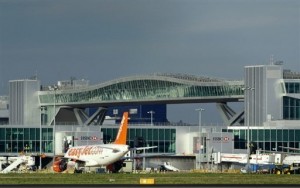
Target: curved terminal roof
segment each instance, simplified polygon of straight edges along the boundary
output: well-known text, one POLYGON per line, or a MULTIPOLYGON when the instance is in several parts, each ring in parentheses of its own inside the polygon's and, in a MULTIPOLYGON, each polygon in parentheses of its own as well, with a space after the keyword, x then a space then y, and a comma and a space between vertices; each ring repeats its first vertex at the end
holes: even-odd
POLYGON ((96 85, 75 89, 62 89, 42 91, 39 92, 40 105, 43 106, 53 105, 55 100, 55 105, 78 106, 104 106, 139 103, 143 104, 148 103, 184 103, 207 102, 231 102, 238 101, 244 98, 244 91, 241 89, 245 86, 243 81, 229 81, 221 79, 183 74, 156 73, 151 75, 131 76, 109 81, 96 85))

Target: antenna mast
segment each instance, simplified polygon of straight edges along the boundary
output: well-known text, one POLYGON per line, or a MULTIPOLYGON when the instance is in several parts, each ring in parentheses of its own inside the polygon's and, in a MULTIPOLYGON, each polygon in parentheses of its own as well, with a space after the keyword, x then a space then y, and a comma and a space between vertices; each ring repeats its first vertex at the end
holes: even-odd
POLYGON ((270 57, 270 65, 274 65, 274 58, 272 54, 270 57))

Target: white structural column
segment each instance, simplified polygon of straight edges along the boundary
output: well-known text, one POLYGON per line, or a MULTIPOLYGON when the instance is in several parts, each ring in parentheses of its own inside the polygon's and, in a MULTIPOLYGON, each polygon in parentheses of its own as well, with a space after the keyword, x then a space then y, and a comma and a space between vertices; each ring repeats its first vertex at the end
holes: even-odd
POLYGON ((202 108, 197 108, 199 109, 194 109, 199 112, 199 132, 198 130, 199 137, 198 142, 199 150, 198 165, 199 169, 201 169, 201 120, 202 122, 201 117, 202 110, 203 111, 205 110, 202 108))

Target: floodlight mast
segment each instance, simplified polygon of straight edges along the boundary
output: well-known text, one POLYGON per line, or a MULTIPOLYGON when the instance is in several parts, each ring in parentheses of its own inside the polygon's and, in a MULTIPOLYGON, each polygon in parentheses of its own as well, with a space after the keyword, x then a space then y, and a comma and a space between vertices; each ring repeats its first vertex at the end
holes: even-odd
POLYGON ((198 135, 199 133, 198 144, 199 148, 198 149, 199 151, 198 156, 199 154, 198 162, 199 166, 198 166, 200 170, 201 168, 201 158, 200 160, 201 156, 201 119, 202 111, 204 111, 204 109, 202 108, 197 108, 199 109, 194 109, 199 112, 199 128, 198 135))
POLYGON ((53 161, 54 163, 55 153, 55 139, 56 123, 56 91, 58 88, 55 84, 53 87, 49 87, 49 90, 54 91, 54 100, 53 104, 54 112, 53 127, 53 161))
MULTIPOLYGON (((249 108, 250 110, 249 105, 250 105, 249 102, 249 97, 247 97, 247 123, 246 121, 247 127, 247 163, 246 167, 249 168, 250 164, 250 128, 249 128, 250 126, 250 122, 249 113, 250 115, 249 108)), ((250 87, 245 87, 247 88, 242 88, 242 90, 247 91, 247 96, 249 96, 249 92, 254 90, 254 88, 250 87)))

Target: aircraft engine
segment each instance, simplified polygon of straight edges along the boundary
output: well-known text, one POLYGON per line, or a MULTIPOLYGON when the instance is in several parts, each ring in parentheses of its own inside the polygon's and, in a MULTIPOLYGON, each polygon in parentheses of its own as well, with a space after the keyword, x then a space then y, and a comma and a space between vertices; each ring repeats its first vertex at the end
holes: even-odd
POLYGON ((56 172, 62 172, 66 170, 67 168, 67 161, 66 161, 63 159, 58 159, 57 161, 56 159, 53 165, 53 170, 56 172))

